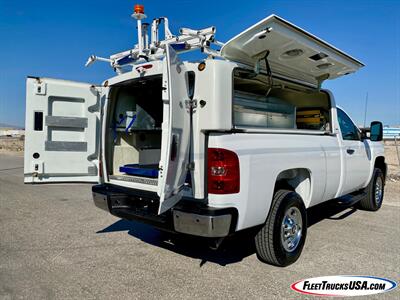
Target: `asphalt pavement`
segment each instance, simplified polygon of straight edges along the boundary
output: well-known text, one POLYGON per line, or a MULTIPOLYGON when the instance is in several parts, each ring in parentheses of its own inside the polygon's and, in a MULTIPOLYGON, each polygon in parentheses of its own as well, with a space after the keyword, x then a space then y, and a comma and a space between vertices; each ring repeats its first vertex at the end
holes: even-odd
MULTIPOLYGON (((220 299, 224 298, 243 299, 266 299, 299 298, 300 295, 290 289, 291 283, 304 278, 328 275, 372 275, 400 281, 400 197, 398 193, 390 193, 385 197, 383 207, 375 213, 348 208, 337 209, 326 205, 309 210, 310 224, 306 243, 300 260, 287 268, 279 268, 261 263, 255 255, 251 231, 226 240, 218 250, 211 250, 201 239, 176 237, 159 231, 143 224, 121 220, 96 208, 91 200, 91 186, 83 184, 47 185, 23 185, 23 160, 21 156, 0 154, 0 299, 26 298, 31 299, 120 299, 220 299)), ((400 299, 400 288, 391 292, 370 297, 376 299, 400 299)))

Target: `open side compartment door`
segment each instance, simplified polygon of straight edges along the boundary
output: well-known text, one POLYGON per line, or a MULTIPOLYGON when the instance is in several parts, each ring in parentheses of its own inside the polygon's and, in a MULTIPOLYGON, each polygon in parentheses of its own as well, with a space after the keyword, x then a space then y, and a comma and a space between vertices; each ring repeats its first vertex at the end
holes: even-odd
POLYGON ((319 86, 323 80, 332 79, 355 72, 364 65, 359 61, 315 36, 279 17, 275 15, 271 15, 245 30, 224 44, 221 50, 221 55, 227 59, 252 66, 255 66, 258 61, 260 61, 260 67, 266 69, 264 58, 266 54, 271 70, 272 74, 282 75, 294 79, 303 81, 313 86, 319 86))
POLYGON ((188 95, 188 74, 184 65, 179 59, 176 53, 168 44, 166 47, 166 58, 164 59, 163 74, 163 100, 164 104, 163 113, 161 153, 158 187, 158 194, 160 198, 159 214, 163 213, 173 206, 181 199, 186 178, 189 159, 190 131, 190 122, 191 114, 187 107, 188 95))
POLYGON ((101 88, 85 83, 45 78, 28 78, 26 89, 26 114, 25 127, 26 135, 25 139, 24 178, 24 183, 78 182, 99 182, 99 165, 101 118, 101 88))

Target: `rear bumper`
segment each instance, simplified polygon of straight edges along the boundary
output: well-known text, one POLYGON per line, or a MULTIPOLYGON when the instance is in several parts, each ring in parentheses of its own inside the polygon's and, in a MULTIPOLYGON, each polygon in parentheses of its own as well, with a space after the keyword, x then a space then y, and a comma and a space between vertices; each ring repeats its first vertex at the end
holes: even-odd
POLYGON ((124 219, 133 220, 149 224, 159 229, 169 231, 204 237, 223 237, 233 233, 235 230, 237 219, 237 210, 234 208, 215 208, 209 207, 204 203, 187 199, 183 199, 172 209, 163 214, 159 215, 157 213, 159 205, 159 198, 156 193, 118 187, 113 185, 105 184, 100 185, 96 185, 92 187, 93 200, 96 206, 116 216, 124 219))
POLYGON ((205 237, 223 237, 229 235, 229 231, 232 218, 231 214, 218 215, 220 216, 201 215, 182 211, 173 210, 174 229, 178 232, 188 234, 200 236, 205 237))

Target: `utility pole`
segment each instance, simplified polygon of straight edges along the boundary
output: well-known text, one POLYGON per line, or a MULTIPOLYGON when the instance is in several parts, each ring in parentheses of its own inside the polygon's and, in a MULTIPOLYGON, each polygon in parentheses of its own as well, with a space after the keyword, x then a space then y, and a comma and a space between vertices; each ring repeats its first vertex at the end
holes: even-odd
POLYGON ((368 103, 368 91, 366 94, 365 105, 364 118, 364 122, 363 126, 365 129, 366 125, 367 109, 368 103))

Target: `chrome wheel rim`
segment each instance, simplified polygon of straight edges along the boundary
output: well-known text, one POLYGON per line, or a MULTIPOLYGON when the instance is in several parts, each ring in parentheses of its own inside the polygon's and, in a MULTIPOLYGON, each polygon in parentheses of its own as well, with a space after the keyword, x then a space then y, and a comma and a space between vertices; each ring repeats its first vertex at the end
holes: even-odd
POLYGON ((375 204, 379 206, 382 200, 383 190, 383 182, 381 177, 377 177, 376 179, 375 186, 375 204))
POLYGON ((287 252, 293 252, 298 246, 300 242, 302 235, 302 225, 303 227, 302 216, 300 210, 296 207, 291 207, 286 210, 282 223, 281 228, 281 241, 284 248, 287 252))

